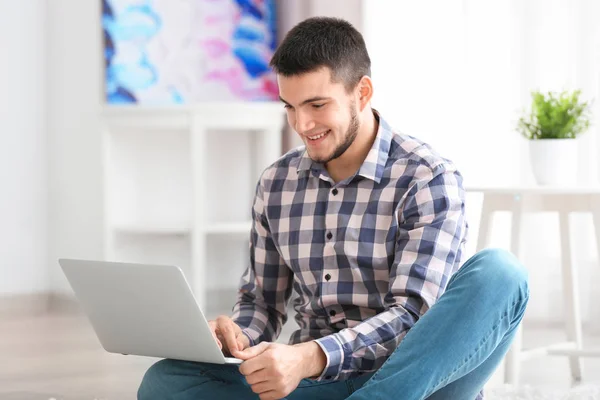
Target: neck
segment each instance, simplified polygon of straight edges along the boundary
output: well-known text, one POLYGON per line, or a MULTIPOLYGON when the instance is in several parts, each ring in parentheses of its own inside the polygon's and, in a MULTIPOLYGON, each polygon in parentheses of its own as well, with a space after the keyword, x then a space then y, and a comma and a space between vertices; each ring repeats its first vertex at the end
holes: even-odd
POLYGON ((355 139, 348 149, 339 157, 327 163, 325 166, 329 174, 336 183, 350 177, 356 173, 365 160, 377 134, 378 127, 378 123, 370 107, 366 107, 363 113, 365 114, 363 118, 355 139))

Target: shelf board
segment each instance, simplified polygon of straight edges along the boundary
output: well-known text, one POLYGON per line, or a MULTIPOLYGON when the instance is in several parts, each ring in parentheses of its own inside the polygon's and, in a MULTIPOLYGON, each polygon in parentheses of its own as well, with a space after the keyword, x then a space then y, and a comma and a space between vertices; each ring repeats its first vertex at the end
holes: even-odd
MULTIPOLYGON (((192 229, 190 225, 182 224, 150 223, 131 223, 115 225, 111 228, 114 232, 128 234, 167 235, 185 235, 190 234, 192 229)), ((205 226, 203 230, 207 234, 250 234, 252 222, 248 221, 246 222, 218 223, 210 223, 205 226)))
POLYGON ((263 130, 268 129, 281 130, 285 122, 285 111, 280 102, 272 101, 268 102, 210 102, 191 105, 146 106, 134 105, 107 105, 103 107, 101 116, 108 129, 119 128, 153 130, 188 130, 199 124, 205 129, 244 130, 263 130))
POLYGON ((214 223, 208 224, 205 228, 205 232, 209 234, 249 234, 251 229, 252 224, 249 220, 248 222, 222 223, 214 223))
POLYGON ((127 234, 143 234, 166 235, 185 235, 191 233, 191 226, 183 224, 153 223, 130 223, 115 225, 112 228, 115 232, 127 234))

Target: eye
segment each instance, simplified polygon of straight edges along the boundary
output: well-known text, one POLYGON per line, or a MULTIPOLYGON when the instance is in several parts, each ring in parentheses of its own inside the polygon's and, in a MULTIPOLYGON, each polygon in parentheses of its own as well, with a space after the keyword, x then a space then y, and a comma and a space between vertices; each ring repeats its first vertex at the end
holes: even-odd
POLYGON ((312 106, 317 109, 321 108, 326 104, 313 104, 312 106))
POLYGON ((285 103, 284 108, 290 110, 288 109, 292 109, 292 106, 288 104, 286 104, 285 103))

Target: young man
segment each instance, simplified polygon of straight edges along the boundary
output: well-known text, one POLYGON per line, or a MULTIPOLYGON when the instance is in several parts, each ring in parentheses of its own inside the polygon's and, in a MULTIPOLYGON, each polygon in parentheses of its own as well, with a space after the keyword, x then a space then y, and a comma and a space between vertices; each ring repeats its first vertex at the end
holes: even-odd
POLYGON ((277 74, 280 93, 291 126, 300 136, 306 145, 285 155, 264 171, 257 186, 253 210, 250 265, 243 276, 237 304, 232 317, 222 316, 210 323, 224 352, 244 360, 240 367, 162 360, 149 369, 138 392, 139 399, 353 399, 429 399, 474 400, 508 349, 529 297, 525 270, 511 254, 500 250, 485 250, 459 266, 467 231, 462 180, 454 165, 417 139, 395 132, 369 104, 373 94, 369 58, 362 36, 348 22, 330 18, 311 18, 292 28, 270 62, 277 74), (293 290, 298 294, 294 304, 300 329, 291 336, 289 345, 274 343, 287 319, 286 306, 293 290))

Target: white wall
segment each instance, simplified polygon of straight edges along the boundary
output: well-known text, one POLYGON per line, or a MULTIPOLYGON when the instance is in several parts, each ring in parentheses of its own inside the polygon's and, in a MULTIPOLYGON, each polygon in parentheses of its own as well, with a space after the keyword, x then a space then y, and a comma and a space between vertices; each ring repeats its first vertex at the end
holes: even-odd
POLYGON ((0 201, 0 296, 54 291, 65 293, 71 292, 56 262, 58 257, 81 257, 98 258, 102 256, 102 200, 101 147, 98 119, 102 80, 102 54, 99 3, 94 1, 46 0, 0 1, 0 48, 2 52, 0 67, 0 181, 2 189, 0 201))
POLYGON ((70 294, 70 289, 56 261, 60 257, 101 259, 103 255, 103 236, 102 145, 98 118, 103 90, 102 31, 100 25, 101 1, 48 0, 48 117, 49 139, 49 242, 50 250, 48 260, 52 291, 70 294))
POLYGON ((46 174, 47 168, 45 120, 46 90, 45 70, 46 64, 46 51, 44 37, 46 29, 46 7, 44 1, 0 1, 0 49, 1 53, 0 74, 0 296, 31 293, 47 290, 49 286, 46 264, 47 256, 47 181, 46 174))

